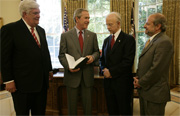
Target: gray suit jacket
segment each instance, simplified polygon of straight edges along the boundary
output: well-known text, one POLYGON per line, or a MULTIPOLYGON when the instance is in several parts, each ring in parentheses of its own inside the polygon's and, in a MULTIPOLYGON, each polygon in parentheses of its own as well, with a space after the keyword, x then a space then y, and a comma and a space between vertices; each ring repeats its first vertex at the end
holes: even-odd
POLYGON ((82 75, 86 86, 88 87, 93 86, 94 82, 94 64, 96 62, 98 62, 99 56, 99 50, 98 45, 97 38, 96 34, 87 30, 84 31, 84 38, 83 51, 83 55, 81 52, 78 36, 75 28, 74 28, 69 31, 61 35, 60 50, 59 55, 59 59, 65 70, 64 75, 64 84, 67 86, 75 88, 78 87, 81 81, 81 79, 82 75), (80 57, 84 57, 88 55, 92 55, 95 59, 94 63, 92 63, 84 66, 84 67, 80 69, 80 71, 73 73, 70 72, 69 69, 68 63, 65 56, 65 53, 67 53, 74 57, 75 59, 76 60, 80 58, 80 57))
POLYGON ((156 103, 161 103, 166 102, 170 100, 170 89, 168 83, 169 71, 169 67, 170 63, 173 53, 173 45, 170 38, 163 33, 162 32, 158 34, 157 34, 147 47, 143 50, 139 58, 139 61, 137 75, 139 79, 139 83, 141 87, 139 90, 139 95, 145 99, 146 100, 156 103))

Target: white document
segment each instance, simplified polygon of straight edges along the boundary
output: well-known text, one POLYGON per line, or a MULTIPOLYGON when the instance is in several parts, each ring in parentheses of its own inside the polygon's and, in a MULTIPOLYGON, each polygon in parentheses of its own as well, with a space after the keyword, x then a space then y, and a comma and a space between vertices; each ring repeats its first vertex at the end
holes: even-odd
POLYGON ((68 62, 69 68, 71 69, 80 68, 84 65, 85 65, 88 60, 88 58, 86 57, 82 57, 75 61, 74 57, 68 54, 65 54, 66 58, 68 62))

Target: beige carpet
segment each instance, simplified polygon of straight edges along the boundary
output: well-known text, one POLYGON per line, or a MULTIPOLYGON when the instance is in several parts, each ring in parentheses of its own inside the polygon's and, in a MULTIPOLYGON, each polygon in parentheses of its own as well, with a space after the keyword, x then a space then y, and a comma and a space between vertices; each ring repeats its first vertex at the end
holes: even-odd
POLYGON ((172 89, 171 90, 171 101, 175 102, 180 104, 180 85, 178 85, 178 86, 172 89))

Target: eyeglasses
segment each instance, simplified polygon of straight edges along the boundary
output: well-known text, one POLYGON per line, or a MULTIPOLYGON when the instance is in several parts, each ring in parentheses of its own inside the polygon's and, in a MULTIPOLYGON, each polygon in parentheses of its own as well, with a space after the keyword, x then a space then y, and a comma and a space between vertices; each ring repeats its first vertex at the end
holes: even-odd
POLYGON ((109 26, 111 27, 115 24, 112 23, 110 24, 106 24, 106 26, 109 26))
POLYGON ((117 24, 118 25, 121 23, 117 21, 115 24, 115 22, 107 23, 106 26, 112 27, 112 26, 117 24))
POLYGON ((38 15, 41 13, 39 12, 31 12, 28 14, 38 15))

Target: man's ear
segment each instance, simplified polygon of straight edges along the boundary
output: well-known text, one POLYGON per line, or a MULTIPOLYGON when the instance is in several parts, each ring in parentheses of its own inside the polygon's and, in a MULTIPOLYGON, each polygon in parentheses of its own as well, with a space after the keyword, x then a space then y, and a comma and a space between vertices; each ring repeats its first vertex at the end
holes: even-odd
POLYGON ((116 23, 120 26, 121 25, 119 21, 116 23))
POLYGON ((161 30, 161 26, 163 26, 161 24, 157 24, 156 27, 157 30, 161 30))
POLYGON ((27 13, 25 12, 23 12, 23 17, 27 15, 27 13))
POLYGON ((76 23, 78 22, 79 18, 77 17, 75 17, 76 23))

